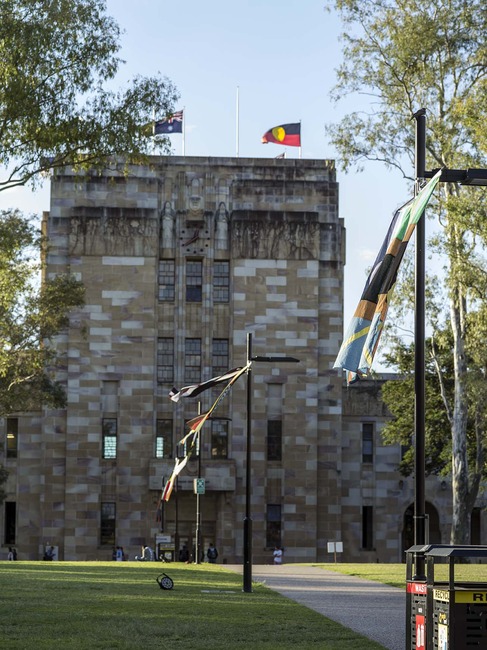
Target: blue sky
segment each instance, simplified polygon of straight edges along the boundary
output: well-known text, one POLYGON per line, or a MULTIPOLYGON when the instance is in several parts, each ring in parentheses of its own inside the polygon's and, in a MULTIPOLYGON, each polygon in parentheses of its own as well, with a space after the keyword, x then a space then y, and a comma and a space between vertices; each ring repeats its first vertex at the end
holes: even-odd
MULTIPOLYGON (((342 59, 340 38, 341 26, 337 16, 326 11, 321 0, 243 0, 236 2, 225 0, 180 0, 176 2, 160 0, 107 0, 108 10, 124 31, 120 56, 126 61, 117 80, 120 87, 136 74, 149 75, 160 73, 168 77, 180 91, 181 98, 177 108, 184 108, 186 121, 185 154, 195 156, 235 156, 237 152, 237 86, 239 90, 238 151, 240 157, 274 157, 285 150, 287 158, 298 157, 299 148, 260 143, 263 133, 277 124, 302 121, 302 158, 335 159, 339 168, 339 160, 327 137, 327 125, 337 121, 348 112, 360 108, 361 97, 350 98, 336 105, 331 102, 330 92, 335 82, 335 71, 342 59)), ((337 173, 340 190, 340 216, 344 218, 347 231, 347 263, 345 271, 345 327, 359 299, 366 276, 366 268, 371 264, 384 237, 394 209, 409 197, 409 185, 398 172, 389 172, 379 163, 370 163, 362 173, 337 173)), ((0 208, 15 207, 40 213, 49 209, 49 183, 35 194, 24 188, 0 193, 0 208)), ((182 154, 182 135, 173 135, 173 153, 182 154)))

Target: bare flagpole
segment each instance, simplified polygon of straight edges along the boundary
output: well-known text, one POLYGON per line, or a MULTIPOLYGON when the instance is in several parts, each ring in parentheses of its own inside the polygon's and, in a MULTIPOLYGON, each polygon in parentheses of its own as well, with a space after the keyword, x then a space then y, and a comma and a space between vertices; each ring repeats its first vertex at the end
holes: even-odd
POLYGON ((236 156, 238 159, 239 155, 239 86, 237 86, 236 97, 236 156))
POLYGON ((183 121, 182 134, 182 155, 184 158, 185 154, 185 132, 186 114, 186 110, 184 106, 183 108, 183 118, 182 123, 183 121))

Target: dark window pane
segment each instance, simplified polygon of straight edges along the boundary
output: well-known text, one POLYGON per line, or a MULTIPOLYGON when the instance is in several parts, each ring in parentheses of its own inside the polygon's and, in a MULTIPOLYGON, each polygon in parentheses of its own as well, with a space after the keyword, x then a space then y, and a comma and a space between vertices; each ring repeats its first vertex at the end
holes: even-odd
POLYGON ((282 460, 282 420, 268 420, 267 425, 267 460, 272 461, 278 461, 282 460))
POLYGON ((175 293, 175 264, 174 260, 160 260, 159 265, 158 286, 159 284, 159 301, 174 301, 175 293))

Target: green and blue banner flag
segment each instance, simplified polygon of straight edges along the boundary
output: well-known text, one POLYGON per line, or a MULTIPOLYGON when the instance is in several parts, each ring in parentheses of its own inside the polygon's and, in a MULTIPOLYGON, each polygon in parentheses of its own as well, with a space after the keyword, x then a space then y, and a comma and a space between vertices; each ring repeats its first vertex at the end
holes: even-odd
POLYGON ((415 227, 422 215, 439 181, 441 174, 441 170, 426 184, 416 196, 396 211, 386 236, 369 275, 359 303, 346 333, 334 366, 348 371, 347 380, 349 384, 358 379, 368 375, 381 337, 391 297, 396 281, 399 267, 415 227))

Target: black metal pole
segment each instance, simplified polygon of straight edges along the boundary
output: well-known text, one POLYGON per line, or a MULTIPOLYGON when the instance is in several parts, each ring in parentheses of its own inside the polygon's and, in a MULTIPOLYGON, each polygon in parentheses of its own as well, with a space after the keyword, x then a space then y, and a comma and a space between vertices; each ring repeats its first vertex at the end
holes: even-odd
POLYGON ((247 376, 247 419, 246 452, 246 488, 245 507, 244 530, 244 537, 243 541, 244 549, 243 580, 243 592, 252 593, 252 530, 251 507, 251 429, 252 407, 252 379, 251 370, 252 348, 252 333, 247 333, 247 361, 248 365, 247 376))
MULTIPOLYGON (((199 489, 197 485, 196 504, 196 554, 195 563, 200 565, 201 551, 201 505, 199 489)), ((201 439, 201 428, 199 429, 197 438, 198 462, 198 479, 201 479, 201 458, 202 454, 201 439)), ((198 415, 201 415, 201 402, 198 402, 198 415)))
MULTIPOLYGON (((425 219, 423 214, 419 220, 416 229, 416 248, 415 319, 415 496, 414 519, 414 540, 416 545, 425 545, 426 541, 425 530, 425 219)), ((426 122, 425 109, 421 109, 413 115, 416 120, 416 148, 415 152, 416 194, 419 190, 419 181, 425 177, 426 153, 426 122)), ((414 579, 422 580, 426 578, 424 555, 418 554, 415 559, 415 574, 414 579)))

